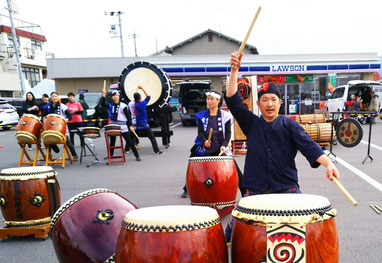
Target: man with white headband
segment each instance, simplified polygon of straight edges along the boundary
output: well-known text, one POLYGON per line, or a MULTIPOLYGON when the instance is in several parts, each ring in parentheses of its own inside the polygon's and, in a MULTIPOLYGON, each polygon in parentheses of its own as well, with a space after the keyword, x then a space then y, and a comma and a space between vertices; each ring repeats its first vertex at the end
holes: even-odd
MULTIPOLYGON (((232 116, 229 112, 220 110, 221 100, 221 96, 216 90, 212 90, 205 93, 206 97, 207 110, 199 112, 194 115, 198 126, 198 135, 195 140, 194 145, 191 149, 191 153, 190 157, 199 156, 217 156, 220 154, 229 154, 227 146, 231 137, 231 130, 232 116), (211 128, 213 132, 210 141, 208 139, 211 128)), ((239 178, 239 187, 241 182, 242 174, 239 168, 235 162, 239 178)), ((182 197, 184 198, 188 197, 187 189, 184 185, 182 197)))

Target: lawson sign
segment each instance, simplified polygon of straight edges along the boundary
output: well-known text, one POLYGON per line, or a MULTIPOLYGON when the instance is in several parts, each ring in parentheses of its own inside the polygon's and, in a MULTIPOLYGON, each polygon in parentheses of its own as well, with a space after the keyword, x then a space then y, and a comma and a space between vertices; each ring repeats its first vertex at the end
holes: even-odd
POLYGON ((272 73, 273 72, 304 72, 307 70, 307 66, 306 65, 292 64, 281 64, 277 65, 272 65, 270 69, 272 73))

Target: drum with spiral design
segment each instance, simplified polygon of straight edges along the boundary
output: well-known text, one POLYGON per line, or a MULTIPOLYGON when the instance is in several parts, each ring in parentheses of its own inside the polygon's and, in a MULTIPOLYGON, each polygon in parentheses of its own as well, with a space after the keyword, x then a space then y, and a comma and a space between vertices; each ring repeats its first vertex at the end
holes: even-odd
POLYGON ((121 228, 121 223, 126 213, 137 208, 136 206, 120 195, 110 190, 101 188, 86 191, 71 198, 61 206, 53 216, 50 228, 50 234, 57 257, 60 262, 103 262, 115 253, 116 245, 121 228))
POLYGON ((304 262, 311 263, 316 262, 335 263, 339 262, 339 250, 337 230, 334 218, 336 213, 327 198, 321 196, 302 194, 270 194, 266 195, 255 195, 241 199, 232 213, 235 219, 233 227, 232 244, 232 262, 236 263, 249 262, 304 262))
POLYGON ((53 215, 60 205, 60 189, 56 177, 57 173, 50 166, 37 166, 33 167, 24 167, 3 169, 0 173, 0 205, 3 215, 5 224, 9 227, 25 227, 25 228, 38 226, 49 225, 53 215))
POLYGON ((158 206, 138 209, 127 213, 122 223, 122 229, 118 241, 116 250, 115 261, 120 263, 124 262, 135 263, 149 262, 162 263, 192 262, 195 263, 228 263, 228 254, 223 229, 218 215, 215 210, 208 207, 184 206, 158 206))

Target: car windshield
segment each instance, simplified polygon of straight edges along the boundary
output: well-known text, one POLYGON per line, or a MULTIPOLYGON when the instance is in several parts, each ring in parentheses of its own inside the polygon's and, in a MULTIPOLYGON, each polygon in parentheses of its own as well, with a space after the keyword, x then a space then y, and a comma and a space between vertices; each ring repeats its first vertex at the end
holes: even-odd
MULTIPOLYGON (((84 95, 86 103, 87 103, 90 108, 94 108, 98 103, 99 99, 101 95, 99 94, 94 94, 88 93, 90 94, 85 93, 84 95)), ((76 95, 76 101, 78 101, 79 97, 79 95, 76 95)))

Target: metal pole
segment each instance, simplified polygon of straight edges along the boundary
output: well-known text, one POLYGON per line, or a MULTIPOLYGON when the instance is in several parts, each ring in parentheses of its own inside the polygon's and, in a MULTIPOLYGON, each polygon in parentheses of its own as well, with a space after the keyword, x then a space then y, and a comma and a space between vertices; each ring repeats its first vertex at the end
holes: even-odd
POLYGON ((18 45, 16 32, 14 27, 12 13, 12 9, 10 4, 10 0, 7 0, 7 2, 9 14, 10 21, 12 34, 13 41, 13 45, 15 50, 15 53, 17 64, 21 89, 21 95, 23 96, 25 93, 24 82, 23 78, 22 73, 21 63, 19 53, 19 47, 18 45))
POLYGON ((124 49, 123 42, 122 31, 121 16, 122 12, 120 11, 116 12, 118 13, 119 25, 120 34, 121 50, 121 54, 123 58, 124 56, 124 49))
POLYGON ((137 54, 136 41, 136 36, 137 36, 134 32, 133 36, 134 42, 135 55, 137 58, 137 54))

